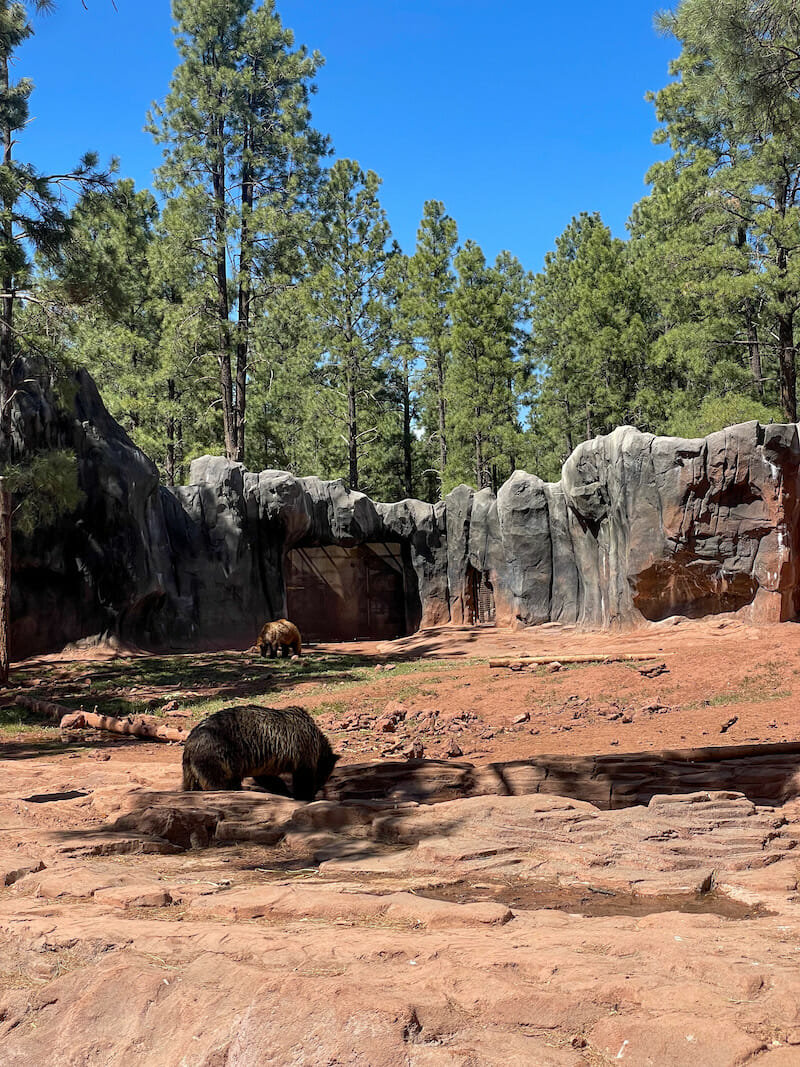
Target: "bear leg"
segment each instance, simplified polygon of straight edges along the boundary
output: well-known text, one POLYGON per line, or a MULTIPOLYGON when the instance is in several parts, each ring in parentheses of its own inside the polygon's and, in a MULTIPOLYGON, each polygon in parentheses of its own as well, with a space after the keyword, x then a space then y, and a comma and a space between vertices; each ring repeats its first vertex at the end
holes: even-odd
POLYGON ((257 775, 253 778, 256 784, 270 793, 286 797, 290 797, 290 792, 286 783, 277 775, 257 775))
POLYGON ((301 767, 296 770, 292 776, 292 792, 294 799, 309 802, 313 801, 317 791, 317 784, 315 772, 309 768, 301 767))

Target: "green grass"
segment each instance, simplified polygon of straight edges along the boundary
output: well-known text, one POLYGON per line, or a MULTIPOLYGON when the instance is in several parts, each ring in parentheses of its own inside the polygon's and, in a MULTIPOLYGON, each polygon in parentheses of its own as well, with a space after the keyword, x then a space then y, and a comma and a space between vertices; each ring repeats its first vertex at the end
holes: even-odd
POLYGON ((694 702, 686 707, 692 711, 701 706, 710 706, 717 707, 735 704, 756 704, 785 699, 792 696, 791 690, 777 687, 785 682, 780 664, 774 661, 768 661, 760 665, 751 673, 743 675, 735 687, 715 694, 704 701, 694 702))
POLYGON ((693 702, 684 706, 686 710, 696 710, 703 706, 719 707, 737 704, 759 704, 788 698, 792 696, 791 690, 778 690, 766 691, 761 688, 743 687, 738 689, 717 694, 707 700, 693 702))
MULTIPOLYGON (((317 713, 344 714, 354 709, 350 697, 357 694, 359 712, 377 713, 389 699, 402 700, 421 694, 433 700, 446 672, 487 661, 473 656, 459 661, 435 660, 393 662, 391 671, 376 670, 376 664, 386 665, 377 659, 356 654, 333 654, 309 652, 299 660, 261 658, 249 653, 227 652, 137 657, 23 666, 12 670, 10 701, 14 685, 23 687, 37 699, 53 702, 71 710, 82 709, 116 716, 146 714, 162 717, 164 704, 175 699, 179 709, 194 721, 234 703, 299 703, 317 713), (368 694, 358 692, 368 686, 368 694), (398 685, 397 678, 408 679, 398 685)), ((5 736, 42 727, 42 719, 10 705, 0 717, 0 730, 5 736)))
POLYGON ((44 724, 41 719, 33 714, 13 705, 0 706, 0 741, 5 740, 23 735, 27 738, 31 739, 35 737, 42 740, 56 740, 59 736, 58 726, 44 724))

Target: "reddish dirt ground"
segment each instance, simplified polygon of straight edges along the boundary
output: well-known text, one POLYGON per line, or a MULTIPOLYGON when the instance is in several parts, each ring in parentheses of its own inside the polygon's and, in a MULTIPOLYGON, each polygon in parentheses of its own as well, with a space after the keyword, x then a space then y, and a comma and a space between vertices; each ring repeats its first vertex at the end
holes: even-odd
POLYGON ((181 747, 98 734, 5 729, 0 742, 0 1066, 5 1067, 286 1067, 672 1067, 796 1067, 800 1062, 800 757, 787 756, 776 778, 787 787, 782 806, 753 801, 746 789, 776 780, 767 756, 731 787, 693 785, 693 762, 679 791, 612 811, 544 789, 492 790, 492 763, 644 752, 631 762, 634 778, 661 773, 656 751, 799 741, 800 626, 749 626, 733 616, 700 621, 674 620, 626 633, 588 632, 552 625, 523 630, 440 628, 394 642, 310 646, 300 664, 266 661, 242 652, 169 659, 161 676, 152 657, 116 652, 45 657, 15 665, 14 679, 39 698, 101 704, 106 700, 155 701, 160 714, 188 725, 186 708, 201 699, 308 706, 343 753, 344 781, 393 765, 394 785, 415 773, 434 782, 472 763, 467 779, 490 784, 481 795, 455 790, 440 803, 417 803, 412 790, 369 801, 324 799, 308 805, 254 791, 186 794, 179 790, 181 747), (656 658, 520 669, 489 666, 491 658, 617 654, 656 658), (152 671, 147 684, 102 688, 125 665, 152 671), (425 759, 405 762, 416 741, 425 759))
MULTIPOLYGON (((516 631, 491 627, 428 629, 397 641, 314 644, 303 652, 310 675, 289 681, 282 673, 284 662, 264 660, 249 653, 211 653, 199 658, 212 674, 216 664, 242 671, 245 682, 183 686, 178 698, 222 697, 277 706, 299 703, 314 711, 347 763, 384 758, 400 759, 415 739, 423 744, 425 758, 446 758, 454 737, 464 757, 476 763, 528 759, 542 754, 591 755, 657 750, 800 741, 800 624, 750 625, 731 615, 702 620, 675 619, 629 632, 594 632, 552 624, 516 631), (492 658, 617 654, 655 659, 569 664, 554 672, 553 667, 489 667, 492 658), (346 669, 330 671, 340 657, 355 658, 375 673, 366 681, 354 681, 346 669), (380 719, 398 708, 405 714, 391 734, 380 729, 380 719), (393 672, 392 664, 420 661, 413 675, 393 672), (265 693, 264 676, 276 679, 265 693), (315 672, 314 664, 325 664, 326 674, 315 672)), ((88 708, 99 699, 90 688, 95 668, 121 658, 119 652, 80 653, 85 669, 85 691, 72 685, 88 708)), ((35 658, 17 666, 29 675, 74 665, 77 657, 66 653, 35 658)), ((165 700, 176 687, 139 687, 131 698, 165 700)), ((125 754, 132 761, 146 760, 160 748, 141 742, 125 754)), ((58 700, 58 686, 36 688, 36 696, 58 700)))
MULTIPOLYGON (((800 741, 800 625, 751 626, 729 616, 706 620, 673 620, 628 633, 590 632, 552 625, 516 631, 488 628, 427 630, 395 642, 319 646, 308 654, 344 653, 392 659, 402 656, 453 660, 447 671, 413 678, 422 689, 405 696, 410 679, 377 671, 374 683, 347 689, 343 718, 366 709, 379 713, 399 702, 413 721, 423 712, 473 712, 477 718, 464 724, 459 743, 465 756, 478 761, 525 759, 541 754, 584 755, 643 750, 800 741), (568 665, 553 673, 549 667, 515 669, 462 662, 474 657, 614 654, 656 656, 654 660, 568 665), (667 669, 653 678, 639 672, 663 663, 667 669), (527 712, 530 721, 515 725, 514 720, 527 712)), ((388 748, 381 738, 344 736, 349 758, 379 758, 388 748)), ((440 756, 446 743, 426 736, 424 724, 418 732, 429 756, 440 756)), ((335 733, 337 715, 325 716, 335 733)), ((302 704, 302 685, 291 698, 302 704)), ((405 733, 416 734, 412 725, 405 733)))

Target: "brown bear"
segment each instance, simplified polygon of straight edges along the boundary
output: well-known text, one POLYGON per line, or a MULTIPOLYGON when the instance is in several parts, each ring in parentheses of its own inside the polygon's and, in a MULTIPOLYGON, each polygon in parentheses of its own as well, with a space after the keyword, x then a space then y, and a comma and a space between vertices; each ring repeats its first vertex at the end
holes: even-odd
POLYGON ((274 659, 280 647, 281 654, 285 657, 291 652, 300 657, 301 653, 301 637, 298 629, 293 623, 286 619, 279 619, 274 621, 266 623, 260 632, 256 642, 256 646, 263 657, 269 652, 270 657, 274 659))
POLYGON ((257 784, 274 792, 277 774, 290 773, 292 777, 292 794, 296 800, 311 801, 328 779, 339 756, 333 753, 329 741, 306 711, 298 706, 276 709, 252 705, 243 705, 220 710, 199 723, 191 732, 184 745, 183 758, 183 790, 240 790, 243 776, 253 776, 257 784))

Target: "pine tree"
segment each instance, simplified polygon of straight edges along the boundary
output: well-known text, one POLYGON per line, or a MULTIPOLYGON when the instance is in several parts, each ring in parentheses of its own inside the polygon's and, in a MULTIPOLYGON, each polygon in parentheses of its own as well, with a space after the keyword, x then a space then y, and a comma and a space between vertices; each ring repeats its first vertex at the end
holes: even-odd
POLYGON ((380 179, 373 171, 363 172, 355 160, 337 160, 319 194, 320 220, 315 232, 316 268, 305 289, 307 315, 318 324, 315 343, 319 368, 318 417, 336 425, 345 443, 347 480, 351 489, 362 489, 361 462, 371 442, 379 437, 381 394, 386 382, 384 359, 389 341, 389 317, 387 301, 391 286, 386 267, 394 252, 389 225, 378 198, 380 179))
POLYGON ((392 259, 390 274, 392 284, 391 305, 392 357, 391 379, 401 417, 402 487, 403 495, 407 498, 416 497, 418 479, 415 475, 415 444, 418 440, 415 430, 419 397, 415 385, 415 370, 418 360, 418 354, 415 345, 413 317, 409 313, 409 301, 413 299, 414 285, 411 276, 411 261, 407 255, 399 254, 392 259))
MULTIPOLYGON (((766 347, 772 347, 777 365, 779 403, 784 418, 793 422, 797 415, 796 386, 795 318, 800 304, 800 249, 796 236, 800 220, 800 88, 795 57, 800 49, 800 23, 794 6, 778 0, 682 0, 675 13, 663 15, 660 24, 682 42, 682 52, 670 69, 678 79, 653 96, 661 128, 656 139, 670 143, 673 158, 652 170, 654 210, 641 209, 646 225, 653 213, 667 215, 671 201, 683 200, 682 215, 690 220, 692 251, 701 264, 710 267, 717 291, 709 301, 726 310, 715 336, 708 336, 709 358, 714 361, 714 348, 739 349, 742 355, 728 363, 748 368, 758 394, 759 365, 766 347)), ((686 286, 692 286, 701 300, 708 299, 706 278, 693 279, 690 270, 679 279, 686 286)))
POLYGON ((154 198, 148 190, 136 191, 132 180, 122 180, 109 192, 90 191, 78 201, 71 215, 69 239, 54 263, 55 285, 51 286, 51 296, 64 302, 62 321, 69 323, 69 342, 74 358, 90 370, 109 410, 143 450, 154 459, 164 460, 164 413, 159 380, 158 352, 161 336, 161 317, 155 296, 150 261, 159 212, 154 198))
POLYGON ((249 440, 248 451, 255 469, 282 469, 301 476, 316 474, 322 476, 333 473, 325 468, 328 461, 327 420, 317 414, 315 407, 320 371, 316 364, 317 324, 307 302, 307 295, 301 285, 284 289, 272 299, 269 316, 259 316, 254 325, 253 338, 260 355, 259 373, 249 385, 249 440))
POLYGON ((452 360, 446 380, 446 397, 448 417, 448 465, 445 478, 445 490, 469 478, 478 488, 491 487, 495 492, 516 468, 520 445, 518 409, 519 386, 525 337, 520 325, 528 314, 531 279, 514 257, 502 252, 492 267, 487 266, 484 255, 478 245, 468 240, 455 258, 457 283, 449 302, 452 319, 452 360))
POLYGON ((439 486, 447 466, 447 440, 445 382, 451 354, 451 324, 449 302, 455 283, 452 267, 452 259, 458 238, 456 223, 445 211, 442 201, 430 200, 425 202, 423 217, 417 233, 417 245, 409 266, 409 284, 406 302, 406 313, 411 321, 418 349, 424 359, 424 368, 419 377, 420 417, 427 441, 437 446, 437 457, 430 456, 430 463, 438 464, 439 486))
MULTIPOLYGON (((47 255, 54 253, 67 236, 69 227, 68 215, 64 201, 65 189, 72 186, 82 189, 107 183, 107 175, 98 172, 96 156, 86 154, 74 172, 52 176, 40 175, 32 165, 14 159, 15 134, 24 128, 28 120, 29 98, 34 85, 27 77, 12 83, 10 69, 17 49, 33 32, 26 4, 0 0, 0 139, 2 143, 2 162, 0 166, 0 449, 7 463, 12 460, 12 402, 17 388, 18 364, 16 312, 22 301, 34 299, 28 288, 31 280, 30 250, 47 255)), ((8 681, 12 499, 5 466, 0 476, 0 686, 8 681)), ((33 0, 30 6, 34 11, 45 12, 53 9, 52 0, 33 0)))
POLYGON ((174 235, 190 253, 203 282, 203 325, 217 363, 225 452, 229 459, 245 460, 246 387, 253 372, 252 327, 275 291, 290 283, 301 268, 300 247, 319 173, 319 157, 327 151, 326 141, 311 128, 308 101, 313 78, 323 59, 317 53, 309 54, 304 47, 293 50, 293 33, 283 27, 271 0, 251 10, 251 0, 172 0, 177 45, 182 61, 175 72, 164 106, 154 106, 149 125, 157 141, 166 147, 156 183, 161 191, 182 201, 181 210, 171 213, 169 221, 180 229, 174 235))
POLYGON ((525 441, 526 463, 544 477, 556 478, 565 459, 579 442, 609 431, 621 423, 637 421, 637 395, 644 381, 649 335, 644 301, 629 265, 626 244, 613 238, 598 214, 575 217, 556 241, 556 249, 546 255, 544 270, 534 277, 530 352, 533 374, 529 399, 531 430, 525 441))

